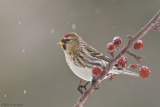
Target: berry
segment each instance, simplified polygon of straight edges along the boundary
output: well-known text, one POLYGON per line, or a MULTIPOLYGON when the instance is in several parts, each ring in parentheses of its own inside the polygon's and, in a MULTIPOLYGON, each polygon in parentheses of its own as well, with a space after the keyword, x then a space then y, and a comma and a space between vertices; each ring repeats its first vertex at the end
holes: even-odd
POLYGON ((150 74, 150 69, 149 71, 148 67, 144 66, 142 66, 139 71, 139 76, 141 76, 143 78, 148 78, 150 74))
POLYGON ((136 50, 141 50, 144 46, 144 44, 142 40, 139 40, 135 42, 133 48, 136 50))
POLYGON ((98 67, 93 67, 92 70, 92 75, 95 76, 99 75, 101 73, 101 69, 98 67))
POLYGON ((138 67, 138 64, 130 64, 130 68, 135 69, 138 67))
POLYGON ((108 52, 113 52, 115 48, 115 45, 113 43, 109 43, 108 42, 107 47, 108 52))
POLYGON ((70 34, 67 34, 63 37, 67 38, 70 34))
POLYGON ((120 46, 122 41, 120 37, 117 36, 113 38, 113 44, 118 47, 119 46, 120 46))
POLYGON ((125 68, 127 64, 127 57, 123 56, 122 56, 117 60, 117 64, 119 68, 125 68))

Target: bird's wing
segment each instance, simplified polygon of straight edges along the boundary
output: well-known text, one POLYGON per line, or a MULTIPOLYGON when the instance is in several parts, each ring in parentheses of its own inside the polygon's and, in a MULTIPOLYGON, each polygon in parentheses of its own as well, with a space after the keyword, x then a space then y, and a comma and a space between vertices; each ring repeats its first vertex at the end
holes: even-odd
POLYGON ((98 51, 94 48, 90 46, 88 45, 89 44, 85 45, 85 48, 88 53, 92 56, 94 57, 105 61, 108 62, 111 60, 110 58, 104 55, 98 51))

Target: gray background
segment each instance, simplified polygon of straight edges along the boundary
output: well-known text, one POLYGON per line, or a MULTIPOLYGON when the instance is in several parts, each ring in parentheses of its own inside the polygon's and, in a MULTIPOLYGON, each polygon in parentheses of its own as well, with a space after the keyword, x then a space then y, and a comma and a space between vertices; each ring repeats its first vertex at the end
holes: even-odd
MULTIPOLYGON (((106 44, 111 41, 114 36, 119 35, 123 40, 123 45, 127 43, 127 34, 135 35, 137 31, 147 23, 160 8, 160 0, 0 0, 0 103, 0 107, 4 103, 23 104, 23 107, 72 107, 80 95, 77 91, 77 81, 80 79, 72 73, 65 61, 64 53, 61 48, 57 43, 67 32, 75 32, 81 36, 87 42, 100 51, 108 55, 106 51, 106 44)), ((102 84, 102 88, 91 95, 85 104, 85 107, 98 107, 96 106, 105 107, 160 107, 160 79, 159 77, 160 73, 159 69, 160 53, 159 44, 160 36, 160 32, 155 32, 151 31, 142 39, 144 42, 144 49, 141 51, 137 51, 137 54, 145 57, 143 61, 143 65, 147 65, 151 71, 150 77, 146 79, 136 78, 120 75, 115 78, 111 81, 105 80, 102 84)), ((136 62, 132 57, 128 56, 131 64, 136 62)), ((138 72, 137 68, 134 72, 138 72)))

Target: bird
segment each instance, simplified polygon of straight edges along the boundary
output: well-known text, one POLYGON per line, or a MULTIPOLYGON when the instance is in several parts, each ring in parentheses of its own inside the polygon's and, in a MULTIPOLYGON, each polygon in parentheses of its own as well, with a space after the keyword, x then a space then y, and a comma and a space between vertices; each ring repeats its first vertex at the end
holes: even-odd
MULTIPOLYGON (((61 40, 58 43, 62 48, 64 52, 66 60, 66 61, 68 65, 75 75, 76 75, 80 78, 86 81, 87 81, 91 82, 93 78, 92 72, 92 68, 95 67, 104 68, 102 67, 107 67, 108 64, 111 60, 112 59, 108 57, 91 46, 86 42, 77 34, 74 31, 63 36, 61 40)), ((137 73, 124 69, 119 69, 116 64, 108 73, 109 74, 116 74, 114 75, 121 74, 126 74, 126 75, 138 77, 139 76, 137 73)), ((109 77, 107 74, 105 78, 107 78, 109 77)))

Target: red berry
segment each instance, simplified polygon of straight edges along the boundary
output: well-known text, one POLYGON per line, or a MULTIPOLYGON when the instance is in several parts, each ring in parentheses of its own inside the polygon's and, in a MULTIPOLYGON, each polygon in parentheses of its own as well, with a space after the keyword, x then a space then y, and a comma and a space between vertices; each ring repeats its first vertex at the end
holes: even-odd
POLYGON ((92 70, 92 75, 95 76, 99 75, 101 73, 101 69, 98 67, 93 67, 92 70))
POLYGON ((138 67, 138 64, 130 64, 130 68, 135 69, 138 67))
POLYGON ((113 38, 113 44, 116 46, 120 46, 122 41, 120 37, 117 36, 113 38))
POLYGON ((142 40, 139 40, 135 42, 133 47, 134 47, 135 50, 141 50, 144 46, 144 44, 142 40))
POLYGON ((143 78, 148 78, 150 74, 150 69, 149 71, 148 67, 144 66, 142 66, 139 71, 139 75, 143 78))
POLYGON ((113 52, 115 48, 115 45, 113 43, 109 43, 108 42, 107 47, 108 52, 113 52))
POLYGON ((70 34, 67 34, 63 37, 67 38, 70 34))
POLYGON ((117 60, 117 64, 119 68, 125 68, 127 64, 127 57, 123 56, 122 56, 117 60))

